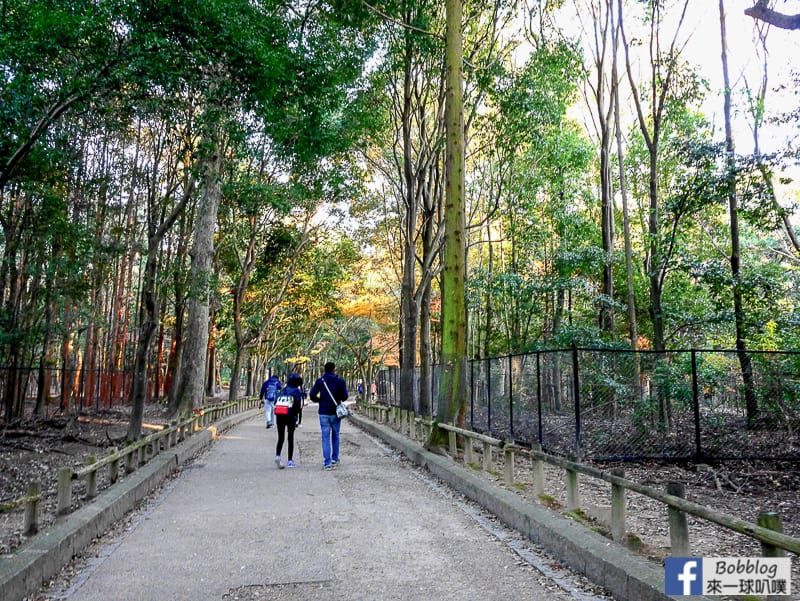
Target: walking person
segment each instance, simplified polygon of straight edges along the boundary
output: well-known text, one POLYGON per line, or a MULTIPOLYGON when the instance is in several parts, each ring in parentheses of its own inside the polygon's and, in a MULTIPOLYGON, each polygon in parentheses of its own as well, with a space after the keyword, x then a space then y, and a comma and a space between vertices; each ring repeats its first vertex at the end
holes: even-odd
POLYGON ((335 363, 327 362, 324 367, 324 374, 315 383, 308 394, 311 401, 319 404, 319 417, 322 436, 323 470, 329 470, 339 463, 340 433, 341 421, 336 412, 337 404, 345 401, 349 397, 345 381, 335 373, 335 363))
POLYGON ((296 427, 301 429, 302 425, 303 408, 305 404, 305 400, 308 395, 307 391, 303 388, 302 383, 302 378, 299 373, 295 372, 291 376, 297 376, 300 380, 301 383, 300 388, 302 395, 302 401, 299 409, 297 414, 296 427))
POLYGON ((287 462, 285 467, 295 468, 297 464, 293 461, 294 441, 294 434, 297 417, 302 405, 305 394, 302 390, 302 377, 297 374, 291 374, 287 380, 287 384, 278 394, 275 406, 275 420, 278 432, 278 438, 276 448, 275 463, 280 470, 284 468, 281 457, 281 453, 285 438, 287 438, 287 462))
POLYGON ((267 429, 271 428, 274 422, 274 409, 278 391, 281 389, 282 385, 277 376, 273 374, 262 384, 259 396, 259 400, 264 403, 265 411, 265 423, 267 429))

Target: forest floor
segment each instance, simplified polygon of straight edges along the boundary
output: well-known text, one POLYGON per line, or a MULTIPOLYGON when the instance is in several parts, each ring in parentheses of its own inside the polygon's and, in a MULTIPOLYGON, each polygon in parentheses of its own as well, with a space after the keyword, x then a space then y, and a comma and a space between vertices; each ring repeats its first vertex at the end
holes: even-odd
MULTIPOLYGON (((123 445, 129 417, 123 408, 93 414, 24 421, 0 429, 0 508, 26 495, 30 481, 39 481, 42 492, 39 513, 40 529, 47 531, 55 522, 57 471, 62 466, 82 467, 89 456, 103 457, 111 447, 123 445)), ((600 469, 624 468, 626 478, 663 490, 668 481, 682 482, 686 489, 686 498, 738 518, 754 522, 761 511, 777 512, 781 516, 785 533, 800 537, 800 463, 743 462, 729 462, 705 467, 651 463, 628 463, 621 465, 599 465, 600 469)), ((669 554, 669 536, 665 506, 648 498, 629 493, 627 507, 628 544, 638 552, 658 562, 669 554)), ((689 516, 692 555, 708 557, 761 555, 759 545, 753 540, 689 516)), ((610 505, 610 484, 580 477, 580 499, 589 526, 604 531, 603 519, 610 505)), ((26 540, 22 532, 23 512, 22 507, 0 513, 0 556, 10 553, 26 540)), ((554 467, 546 466, 548 503, 552 509, 564 511, 566 496, 563 474, 554 467)), ((511 489, 533 503, 531 463, 518 456, 515 468, 515 483, 511 489)), ((146 407, 145 425, 156 428, 168 423, 161 404, 146 407)), ((503 466, 499 461, 491 472, 480 472, 503 487, 503 466)), ((795 589, 800 588, 800 563, 796 559, 793 563, 793 582, 795 589)), ((73 496, 73 510, 83 502, 80 484, 76 481, 73 496)), ((105 484, 101 481, 97 483, 101 491, 105 484)))
MULTIPOLYGON (((124 446, 129 418, 127 407, 86 414, 23 420, 0 428, 0 510, 28 494, 29 483, 39 482, 42 497, 38 509, 39 530, 46 531, 54 525, 57 503, 57 481, 59 468, 69 466, 75 469, 85 466, 90 456, 102 457, 110 452, 110 448, 124 446)), ((25 541, 23 534, 23 507, 0 511, 0 555, 8 554, 25 541)), ((164 414, 165 404, 152 404, 145 409, 145 429, 159 429, 170 422, 164 414)), ((73 491, 73 511, 83 503, 83 487, 80 481, 75 481, 73 491)), ((101 470, 98 474, 98 489, 102 490, 108 484, 102 480, 109 470, 101 470)), ((120 479, 125 478, 124 469, 120 471, 120 479)))

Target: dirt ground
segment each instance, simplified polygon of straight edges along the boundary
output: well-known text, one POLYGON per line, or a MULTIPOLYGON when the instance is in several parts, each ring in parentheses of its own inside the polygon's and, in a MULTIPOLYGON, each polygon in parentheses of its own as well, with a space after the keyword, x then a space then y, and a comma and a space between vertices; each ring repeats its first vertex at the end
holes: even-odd
MULTIPOLYGON (((23 534, 23 507, 7 509, 14 501, 26 496, 30 482, 39 482, 42 497, 38 511, 39 529, 46 530, 54 524, 57 504, 57 474, 61 467, 69 466, 75 469, 85 466, 90 456, 102 457, 110 452, 110 448, 124 445, 128 422, 128 415, 126 409, 114 409, 98 413, 41 419, 28 419, 0 428, 0 555, 9 553, 25 541, 23 534)), ((164 405, 152 405, 145 410, 145 429, 161 428, 170 421, 163 415, 164 405)), ((73 489, 73 510, 81 505, 84 492, 82 484, 76 480, 73 489)), ((97 487, 102 490, 107 484, 102 478, 109 470, 100 470, 97 487)), ((125 478, 123 469, 119 478, 125 478)))
MULTIPOLYGON (((127 428, 127 415, 124 410, 113 410, 98 414, 25 421, 0 429, 0 507, 4 508, 15 500, 25 496, 30 482, 39 481, 43 492, 39 510, 40 529, 47 530, 55 521, 57 471, 62 466, 82 467, 90 455, 101 457, 112 447, 123 444, 127 428)), ((600 465, 600 468, 623 467, 627 478, 662 490, 668 481, 684 482, 688 499, 754 523, 761 510, 780 513, 785 533, 800 537, 800 463, 731 462, 710 466, 647 464, 600 465)), ((629 545, 655 561, 659 561, 669 554, 669 537, 665 507, 657 502, 635 494, 628 494, 627 521, 629 545)), ((750 539, 690 517, 689 524, 693 556, 760 556, 759 545, 750 539)), ((603 530, 602 517, 610 503, 610 485, 582 477, 580 487, 581 505, 586 508, 588 526, 603 530)), ((8 554, 25 541, 22 531, 23 511, 21 507, 0 512, 0 554, 8 554)), ((566 504, 566 492, 561 471, 548 466, 546 470, 548 505, 561 511, 566 504)), ((514 491, 533 502, 530 462, 517 457, 514 491)), ((150 427, 159 427, 169 421, 163 414, 163 404, 147 407, 145 422, 150 427)), ((483 475, 503 487, 503 465, 497 463, 494 470, 483 475)), ((82 503, 82 487, 76 482, 73 495, 73 509, 82 503)), ((793 585, 800 588, 800 562, 794 560, 793 585)))

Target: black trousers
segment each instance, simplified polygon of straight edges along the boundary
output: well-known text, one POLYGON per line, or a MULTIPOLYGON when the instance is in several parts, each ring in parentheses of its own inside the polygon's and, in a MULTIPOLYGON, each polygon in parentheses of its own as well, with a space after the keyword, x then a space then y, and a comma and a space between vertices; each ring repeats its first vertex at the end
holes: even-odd
POLYGON ((275 415, 278 432, 278 437, 276 449, 276 456, 279 456, 281 453, 286 432, 288 430, 288 450, 287 460, 293 460, 294 441, 295 421, 294 416, 288 415, 275 415))

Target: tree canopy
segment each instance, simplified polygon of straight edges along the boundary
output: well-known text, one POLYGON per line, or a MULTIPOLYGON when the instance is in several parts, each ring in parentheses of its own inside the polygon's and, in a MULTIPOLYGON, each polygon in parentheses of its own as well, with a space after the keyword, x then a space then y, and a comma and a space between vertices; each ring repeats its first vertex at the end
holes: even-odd
MULTIPOLYGON (((800 341, 800 249, 796 232, 796 84, 767 55, 779 28, 796 28, 797 16, 778 13, 766 0, 726 18, 753 37, 736 40, 731 85, 718 84, 721 63, 696 53, 698 14, 689 2, 578 0, 572 3, 462 1, 461 19, 428 0, 372 3, 217 0, 190 4, 153 0, 10 0, 0 13, 0 359, 4 417, 163 400, 174 410, 202 402, 205 394, 252 395, 267 372, 297 369, 309 376, 332 357, 346 376, 370 384, 388 366, 401 368, 399 386, 406 408, 430 414, 438 400, 463 404, 463 373, 445 374, 446 397, 438 394, 437 364, 579 344, 664 352, 676 348, 795 349, 800 341), (728 88, 731 110, 730 142, 720 120, 728 88), (744 67, 736 52, 758 58, 744 67)), ((138 437, 141 425, 134 416, 129 437, 138 437)))

